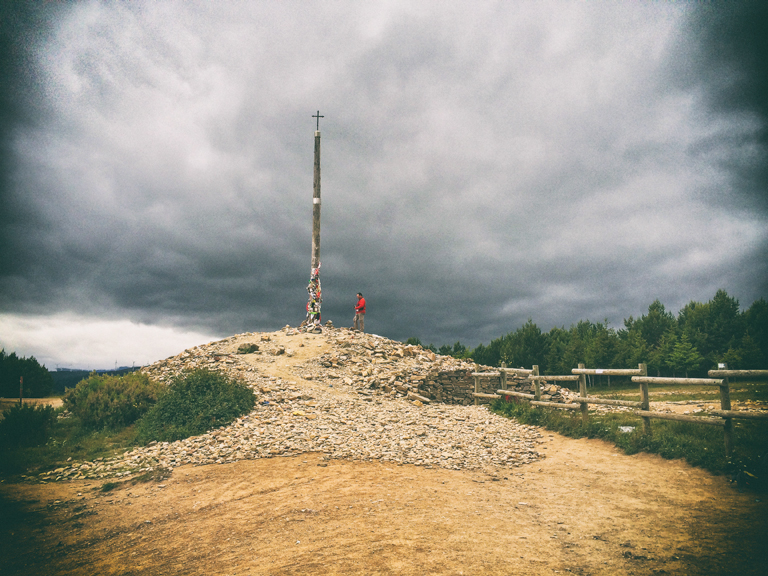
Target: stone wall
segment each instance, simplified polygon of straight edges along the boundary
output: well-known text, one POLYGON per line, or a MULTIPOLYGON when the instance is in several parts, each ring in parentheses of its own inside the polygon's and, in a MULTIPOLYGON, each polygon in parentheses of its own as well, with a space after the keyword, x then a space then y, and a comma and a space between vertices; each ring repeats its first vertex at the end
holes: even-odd
MULTIPOLYGON (((475 369, 464 369, 431 373, 418 383, 418 393, 423 396, 435 402, 450 404, 468 405, 474 403, 474 381, 473 372, 492 372, 498 369, 478 365, 475 369)), ((541 401, 566 402, 569 391, 554 384, 541 383, 541 401)), ((507 373, 507 389, 531 394, 535 394, 535 386, 533 382, 523 377, 507 373)), ((487 394, 495 394, 500 387, 500 379, 497 375, 488 377, 480 377, 479 384, 479 392, 487 394)), ((491 399, 482 398, 477 401, 483 404, 491 403, 491 399)))

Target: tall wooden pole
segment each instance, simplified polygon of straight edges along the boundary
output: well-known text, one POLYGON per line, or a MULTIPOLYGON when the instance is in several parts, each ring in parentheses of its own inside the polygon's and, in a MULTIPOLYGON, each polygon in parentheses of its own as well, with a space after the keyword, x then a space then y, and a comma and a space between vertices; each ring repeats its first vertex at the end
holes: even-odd
POLYGON ((321 140, 321 134, 319 130, 319 120, 322 116, 317 111, 317 116, 312 116, 317 118, 317 129, 315 132, 314 155, 314 171, 313 194, 313 223, 312 246, 311 272, 314 272, 320 264, 320 227, 321 205, 321 173, 320 162, 321 140))
POLYGON ((318 113, 312 116, 317 119, 317 128, 315 132, 314 161, 313 212, 312 248, 310 280, 307 290, 309 294, 309 300, 307 306, 307 317, 305 321, 307 331, 320 332, 322 293, 319 276, 320 260, 320 223, 321 207, 320 142, 319 120, 322 116, 318 113))

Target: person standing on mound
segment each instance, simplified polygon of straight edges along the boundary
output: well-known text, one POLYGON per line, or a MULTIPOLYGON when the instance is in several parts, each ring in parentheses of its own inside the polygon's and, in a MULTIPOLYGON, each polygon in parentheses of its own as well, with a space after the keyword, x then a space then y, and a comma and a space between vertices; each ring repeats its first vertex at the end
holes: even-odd
POLYGON ((364 322, 366 310, 366 303, 361 292, 357 292, 357 303, 355 306, 355 315, 353 324, 353 328, 362 332, 364 331, 364 322))

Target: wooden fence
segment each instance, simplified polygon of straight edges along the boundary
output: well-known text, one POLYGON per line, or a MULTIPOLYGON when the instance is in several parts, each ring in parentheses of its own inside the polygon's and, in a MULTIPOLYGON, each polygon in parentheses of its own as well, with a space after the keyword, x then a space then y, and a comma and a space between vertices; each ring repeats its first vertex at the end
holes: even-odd
POLYGON ((537 406, 570 409, 578 408, 578 405, 541 401, 541 381, 577 381, 579 376, 567 375, 545 376, 539 375, 539 369, 536 364, 530 370, 521 368, 508 368, 503 365, 497 372, 489 372, 473 373, 475 390, 473 394, 476 405, 479 399, 498 399, 509 396, 524 398, 532 404, 537 406), (507 389, 507 373, 525 377, 534 383, 534 395, 507 389), (479 382, 481 377, 500 377, 500 386, 495 394, 479 393, 479 382))
POLYGON ((506 396, 520 397, 530 401, 531 405, 562 409, 581 410, 582 419, 586 422, 589 418, 588 405, 593 404, 623 406, 637 409, 633 413, 642 418, 644 434, 651 434, 651 418, 662 419, 723 427, 725 455, 730 456, 733 443, 733 419, 768 419, 768 413, 735 411, 731 410, 729 377, 768 378, 768 370, 710 370, 707 375, 711 378, 686 378, 648 377, 646 364, 639 364, 637 369, 587 369, 583 363, 578 368, 572 369, 572 375, 552 376, 542 376, 538 374, 538 366, 533 366, 531 370, 501 367, 498 372, 473 373, 475 388, 474 396, 476 405, 479 398, 496 399, 506 396), (648 384, 671 385, 693 385, 718 386, 720 390, 720 410, 710 411, 711 416, 693 416, 651 411, 648 384), (587 395, 586 375, 630 376, 632 381, 640 385, 640 401, 605 399, 587 395), (541 402, 541 381, 578 381, 579 385, 579 396, 571 399, 573 403, 541 402), (525 376, 535 384, 535 395, 505 389, 507 372, 525 376), (500 377, 500 387, 495 394, 484 394, 479 392, 479 381, 481 377, 495 377, 500 377))

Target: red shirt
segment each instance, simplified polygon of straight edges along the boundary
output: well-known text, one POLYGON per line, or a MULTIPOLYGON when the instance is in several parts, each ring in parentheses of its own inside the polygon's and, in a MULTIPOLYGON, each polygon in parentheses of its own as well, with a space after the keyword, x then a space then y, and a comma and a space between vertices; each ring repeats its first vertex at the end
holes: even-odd
POLYGON ((360 298, 355 306, 355 312, 361 314, 365 314, 366 312, 365 303, 365 299, 364 298, 360 298))

